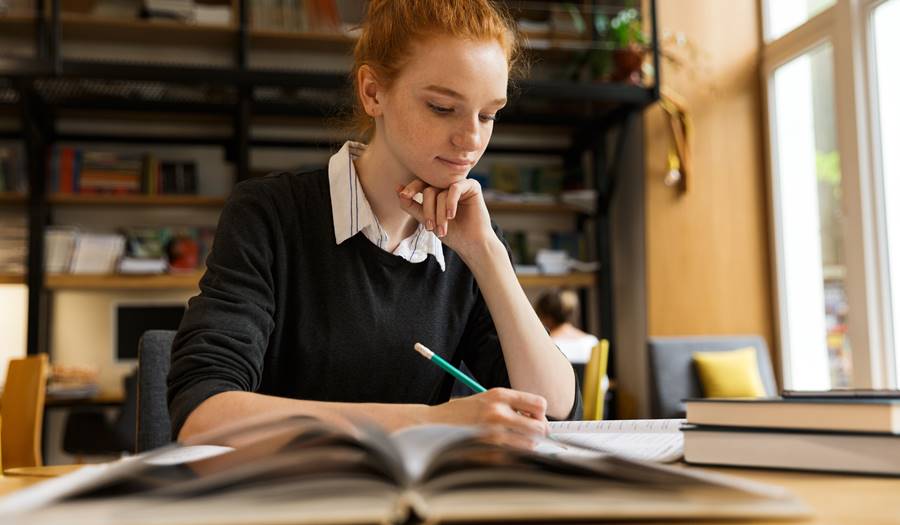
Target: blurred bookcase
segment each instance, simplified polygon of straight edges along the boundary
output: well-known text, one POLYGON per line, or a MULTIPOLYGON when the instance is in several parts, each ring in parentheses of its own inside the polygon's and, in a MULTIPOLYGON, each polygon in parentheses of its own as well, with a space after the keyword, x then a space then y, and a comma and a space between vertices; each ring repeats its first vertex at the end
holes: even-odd
MULTIPOLYGON (((0 192, 0 211, 27 215, 27 260, 23 274, 0 274, 0 283, 25 283, 28 287, 28 353, 48 350, 49 303, 55 290, 195 289, 201 272, 151 276, 45 274, 44 235, 57 210, 76 207, 128 207, 136 213, 143 209, 219 209, 227 194, 206 195, 88 194, 54 192, 48 155, 56 145, 203 146, 221 148, 236 182, 258 175, 250 156, 261 150, 280 148, 328 152, 342 142, 329 125, 348 109, 350 57, 365 0, 242 0, 164 1, 52 0, 48 1, 0 0, 0 148, 12 144, 20 153, 27 186, 0 192), (321 134, 261 133, 256 128, 289 129, 300 127, 323 130, 321 134), (199 124, 215 131, 171 132, 171 124, 199 124), (66 118, 81 118, 89 123, 75 129, 59 125, 66 118), (105 125, 109 122, 139 123, 126 131, 105 125)), ((659 99, 659 61, 655 0, 648 1, 639 21, 645 39, 629 45, 640 47, 642 69, 628 78, 611 71, 623 42, 609 25, 623 14, 637 13, 641 3, 630 0, 552 2, 508 0, 504 3, 519 22, 531 64, 528 76, 512 85, 509 104, 502 112, 494 134, 510 129, 538 136, 537 141, 494 140, 485 155, 543 157, 582 177, 593 201, 588 208, 559 201, 499 199, 489 203, 493 215, 571 216, 575 229, 588 237, 590 254, 599 264, 599 270, 561 275, 519 275, 523 287, 569 287, 595 290, 600 335, 615 344, 609 208, 613 198, 628 131, 645 108, 659 99)))

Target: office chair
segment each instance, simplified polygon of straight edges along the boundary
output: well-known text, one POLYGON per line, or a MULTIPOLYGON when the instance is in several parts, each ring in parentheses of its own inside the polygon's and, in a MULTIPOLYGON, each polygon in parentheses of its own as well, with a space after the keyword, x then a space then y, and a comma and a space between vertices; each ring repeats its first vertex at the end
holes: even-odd
POLYGON ((76 408, 69 413, 64 424, 62 451, 76 456, 76 463, 82 463, 84 455, 108 455, 117 456, 123 453, 133 453, 136 439, 137 372, 134 371, 123 378, 124 401, 111 422, 104 409, 94 407, 76 408))
POLYGON ((773 369, 765 340, 758 336, 699 336, 680 337, 649 338, 648 345, 651 386, 651 412, 653 418, 685 418, 685 408, 682 399, 703 397, 703 391, 693 364, 692 356, 694 352, 726 351, 749 347, 755 348, 760 375, 767 396, 776 396, 777 392, 773 369))
POLYGON ((172 441, 170 420, 167 401, 167 377, 170 367, 171 348, 176 332, 167 330, 151 330, 144 333, 139 341, 138 356, 137 417, 136 441, 135 448, 138 453, 157 448, 168 444, 172 441))

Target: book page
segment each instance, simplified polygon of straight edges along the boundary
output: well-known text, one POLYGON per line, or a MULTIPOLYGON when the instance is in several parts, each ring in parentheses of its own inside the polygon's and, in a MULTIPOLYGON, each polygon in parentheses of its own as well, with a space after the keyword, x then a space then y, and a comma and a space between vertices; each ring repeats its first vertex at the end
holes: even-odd
POLYGON ((679 460, 683 455, 683 435, 679 429, 686 421, 682 419, 663 419, 659 420, 623 420, 554 422, 550 423, 552 440, 544 440, 538 447, 538 451, 554 455, 573 456, 587 456, 608 453, 632 459, 665 463, 679 460))
POLYGON ((401 457, 410 482, 420 480, 429 465, 438 454, 449 446, 471 438, 479 433, 478 427, 436 424, 409 427, 403 430, 391 434, 392 440, 396 445, 401 457))

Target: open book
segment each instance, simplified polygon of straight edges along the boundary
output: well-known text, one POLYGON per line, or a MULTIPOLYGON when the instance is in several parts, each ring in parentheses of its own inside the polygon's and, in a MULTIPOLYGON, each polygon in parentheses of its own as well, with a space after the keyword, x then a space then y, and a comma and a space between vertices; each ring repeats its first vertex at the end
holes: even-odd
POLYGON ((564 445, 580 445, 584 448, 569 447, 565 450, 557 451, 555 445, 559 443, 545 442, 538 446, 539 451, 564 455, 590 455, 599 451, 604 451, 630 459, 668 463, 676 461, 683 457, 684 439, 680 429, 687 421, 683 419, 650 419, 644 420, 573 421, 551 422, 550 429, 554 438, 564 445))
POLYGON ((363 426, 355 433, 308 418, 292 417, 205 437, 203 449, 174 445, 125 461, 72 474, 25 489, 0 502, 0 522, 37 524, 164 524, 369 523, 525 521, 541 520, 554 522, 615 519, 793 517, 807 516, 807 509, 783 490, 742 480, 597 453, 575 457, 517 449, 496 443, 499 436, 474 427, 424 425, 388 435, 375 428, 363 426))

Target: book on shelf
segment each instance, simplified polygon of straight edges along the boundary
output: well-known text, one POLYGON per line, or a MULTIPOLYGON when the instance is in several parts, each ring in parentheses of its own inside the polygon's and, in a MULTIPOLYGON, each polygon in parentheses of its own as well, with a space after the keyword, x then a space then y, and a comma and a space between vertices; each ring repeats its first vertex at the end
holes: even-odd
POLYGON ((24 165, 23 158, 19 149, 14 147, 0 147, 0 193, 26 193, 28 188, 28 183, 24 165))
POLYGON ((45 232, 45 271, 48 273, 68 273, 70 267, 78 233, 77 228, 65 227, 48 227, 45 232))
POLYGON ((232 10, 231 5, 215 5, 199 3, 194 5, 193 14, 193 19, 196 24, 201 25, 215 25, 226 26, 231 24, 232 20, 232 10))
MULTIPOLYGON (((193 272, 202 266, 211 248, 214 235, 214 227, 135 227, 123 228, 120 233, 114 234, 83 232, 76 227, 52 226, 45 231, 45 269, 49 273, 98 274, 118 273, 123 274, 160 274, 168 272, 193 272)), ((3 254, 2 229, 0 227, 0 262, 3 254)))
POLYGON ((124 251, 125 243, 124 236, 116 234, 81 232, 77 235, 70 265, 69 271, 74 274, 109 274, 115 272, 117 263, 124 251))
POLYGON ((194 17, 194 9, 195 5, 193 0, 142 0, 139 15, 142 18, 155 19, 166 19, 184 21, 192 21, 194 17))
POLYGON ((337 0, 259 0, 251 4, 250 17, 252 28, 259 29, 278 30, 296 32, 325 33, 341 33, 344 29, 344 24, 337 0))
POLYGON ((48 192, 62 194, 95 194, 164 195, 168 194, 191 195, 197 194, 198 186, 196 162, 177 160, 161 160, 154 154, 116 153, 63 146, 54 148, 50 160, 48 192))
POLYGON ((82 470, 18 492, 0 501, 0 518, 16 518, 31 525, 59 522, 133 525, 153 523, 314 523, 321 524, 442 522, 580 522, 599 519, 729 519, 803 517, 809 510, 786 490, 735 478, 687 470, 598 452, 579 455, 550 454, 504 446, 501 432, 463 426, 423 425, 388 434, 369 423, 340 428, 308 417, 293 416, 238 426, 101 467, 82 470))
POLYGON ((30 14, 34 12, 33 0, 0 0, 0 16, 11 15, 21 15, 30 14))
POLYGON ((763 399, 687 399, 686 404, 688 426, 685 430, 685 460, 691 463, 900 475, 900 399, 856 398, 767 398, 763 399))
POLYGON ((27 249, 28 227, 25 216, 18 213, 3 213, 0 217, 0 274, 7 274, 20 275, 25 274, 27 258, 27 249))
POLYGON ((125 256, 120 259, 117 267, 118 273, 126 275, 156 275, 166 273, 169 269, 168 261, 164 258, 137 258, 125 256))

